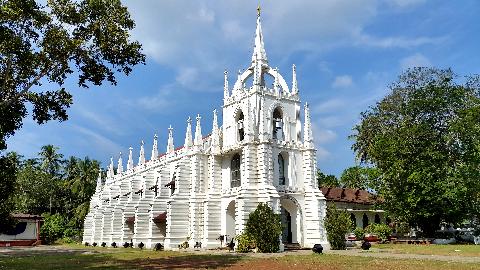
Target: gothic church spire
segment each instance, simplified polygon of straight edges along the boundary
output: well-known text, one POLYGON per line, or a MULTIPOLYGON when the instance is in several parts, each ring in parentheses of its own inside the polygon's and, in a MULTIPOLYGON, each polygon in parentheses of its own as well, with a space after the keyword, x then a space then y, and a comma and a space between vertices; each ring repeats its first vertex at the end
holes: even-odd
POLYGON ((167 149, 167 153, 173 153, 174 151, 173 133, 173 129, 171 125, 170 125, 168 129, 168 138, 167 149))
POLYGON ((151 159, 152 161, 157 159, 158 157, 158 138, 157 134, 154 134, 154 138, 152 150, 151 159))
POLYGON ((252 63, 259 61, 265 64, 269 63, 268 62, 266 52, 264 47, 263 34, 261 25, 260 6, 258 6, 257 11, 257 19, 255 37, 254 48, 252 56, 252 63))

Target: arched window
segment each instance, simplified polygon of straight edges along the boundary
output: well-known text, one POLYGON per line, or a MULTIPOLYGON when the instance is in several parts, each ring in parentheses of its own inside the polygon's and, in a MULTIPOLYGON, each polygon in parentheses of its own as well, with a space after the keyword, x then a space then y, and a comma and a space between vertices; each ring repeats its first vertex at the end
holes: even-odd
POLYGON ((237 119, 237 123, 238 141, 243 141, 244 139, 245 134, 244 121, 244 116, 242 111, 241 110, 238 114, 237 119))
POLYGON ((390 226, 390 225, 392 222, 391 218, 387 217, 385 220, 385 224, 390 226))
POLYGON ((379 214, 375 214, 374 222, 377 224, 380 224, 381 222, 379 214))
POLYGON ((285 171, 285 164, 283 156, 280 153, 278 156, 279 180, 279 185, 284 185, 286 184, 285 171))
POLYGON ((231 163, 231 187, 239 187, 241 184, 241 173, 240 169, 241 159, 240 154, 236 153, 232 158, 231 163))
POLYGON ((355 213, 351 213, 350 218, 355 228, 356 228, 357 225, 355 224, 357 224, 355 215, 353 214, 355 213))
POLYGON ((369 224, 369 220, 367 215, 365 214, 363 214, 362 222, 363 224, 363 228, 366 228, 369 224))
POLYGON ((272 131, 273 139, 277 139, 279 140, 283 139, 283 134, 282 130, 283 126, 283 117, 280 108, 275 108, 274 112, 273 110, 273 114, 272 131))

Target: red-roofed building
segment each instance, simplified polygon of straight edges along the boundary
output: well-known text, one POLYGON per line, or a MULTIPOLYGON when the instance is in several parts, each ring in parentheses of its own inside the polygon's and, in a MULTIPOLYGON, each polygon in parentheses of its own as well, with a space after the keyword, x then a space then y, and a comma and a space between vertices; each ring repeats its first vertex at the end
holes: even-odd
POLYGON ((328 204, 334 204, 339 209, 345 209, 350 213, 352 221, 356 224, 356 227, 365 228, 368 224, 375 223, 388 223, 385 218, 384 211, 376 208, 375 204, 381 200, 381 199, 365 190, 357 189, 333 187, 322 187, 320 188, 326 199, 328 204))
POLYGON ((16 226, 10 231, 6 233, 0 235, 0 247, 19 246, 28 246, 35 245, 40 243, 40 227, 43 220, 42 216, 19 213, 15 214, 12 214, 12 216, 17 222, 16 226))

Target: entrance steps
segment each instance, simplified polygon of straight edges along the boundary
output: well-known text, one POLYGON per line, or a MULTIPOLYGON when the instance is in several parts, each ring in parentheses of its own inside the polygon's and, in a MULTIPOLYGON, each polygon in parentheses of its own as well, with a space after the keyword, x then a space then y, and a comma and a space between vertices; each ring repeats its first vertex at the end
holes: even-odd
POLYGON ((285 251, 292 250, 299 250, 303 249, 300 245, 299 243, 284 243, 284 249, 285 251))

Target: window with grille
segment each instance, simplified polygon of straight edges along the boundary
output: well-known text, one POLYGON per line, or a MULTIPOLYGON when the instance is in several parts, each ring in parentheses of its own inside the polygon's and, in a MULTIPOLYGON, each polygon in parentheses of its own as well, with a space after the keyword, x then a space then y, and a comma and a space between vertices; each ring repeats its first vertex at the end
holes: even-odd
POLYGON ((231 187, 239 187, 241 184, 241 172, 240 167, 241 163, 240 154, 235 154, 232 159, 231 162, 231 187))
POLYGON ((286 184, 285 173, 285 164, 283 156, 280 153, 278 156, 279 174, 279 185, 284 185, 286 184))

